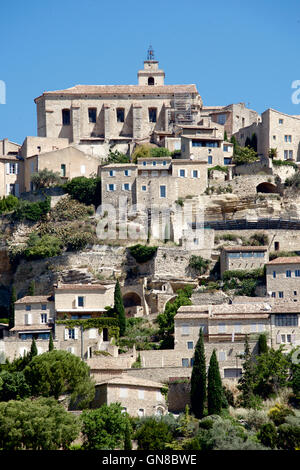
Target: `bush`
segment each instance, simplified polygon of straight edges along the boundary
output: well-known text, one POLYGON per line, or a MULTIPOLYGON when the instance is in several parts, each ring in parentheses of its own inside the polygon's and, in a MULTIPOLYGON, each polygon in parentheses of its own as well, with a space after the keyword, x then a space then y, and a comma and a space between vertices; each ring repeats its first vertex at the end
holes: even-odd
POLYGON ((137 244, 128 248, 130 253, 135 259, 138 263, 144 263, 152 259, 154 255, 155 255, 157 251, 157 247, 153 247, 139 244, 137 244))
POLYGON ((67 251, 79 251, 84 249, 88 244, 92 244, 94 240, 94 236, 90 233, 82 232, 78 232, 71 235, 69 236, 67 240, 66 245, 67 251))
POLYGON ((47 197, 44 201, 36 202, 31 202, 19 201, 19 204, 15 210, 13 217, 16 220, 21 221, 26 219, 32 221, 37 222, 44 219, 50 210, 50 204, 51 198, 47 197))
POLYGON ((267 234, 263 233, 256 233, 252 235, 249 240, 250 245, 255 246, 265 246, 269 244, 269 238, 267 234))
POLYGON ((101 201, 101 179, 97 177, 93 177, 89 178, 82 176, 80 177, 76 177, 69 181, 63 185, 63 189, 73 198, 84 204, 98 206, 101 201))
POLYGON ((237 165, 246 164, 251 163, 259 159, 258 158, 256 151, 249 147, 243 147, 237 146, 235 150, 233 158, 233 162, 237 165))
POLYGON ((272 422, 270 423, 266 423, 262 425, 257 435, 258 440, 266 447, 268 448, 275 449, 277 444, 277 431, 275 426, 272 422))
POLYGON ((94 214, 94 206, 92 205, 88 206, 74 199, 69 196, 65 196, 60 199, 52 210, 51 209, 50 216, 51 220, 58 221, 68 221, 85 219, 90 216, 94 214))
POLYGON ((276 403, 275 407, 274 407, 270 409, 268 414, 270 419, 273 421, 276 426, 278 426, 284 423, 287 416, 293 416, 294 412, 288 407, 284 405, 277 403, 276 403))
POLYGON ((61 177, 59 173, 58 172, 54 172, 46 168, 42 170, 41 170, 36 173, 33 173, 31 177, 31 181, 35 186, 36 190, 43 188, 51 187, 52 186, 61 184, 61 177))
POLYGON ((105 162, 105 164, 121 163, 122 164, 130 163, 130 157, 122 153, 117 150, 113 151, 109 150, 109 153, 107 158, 105 162))
POLYGON ((144 422, 142 426, 139 427, 135 434, 134 439, 136 439, 138 443, 138 450, 166 450, 166 443, 171 443, 173 437, 169 427, 164 421, 158 421, 154 418, 151 417, 144 422))
POLYGON ((300 445, 300 426, 288 424, 286 423, 287 424, 283 424, 278 427, 278 433, 277 446, 279 449, 288 450, 294 450, 299 449, 300 445))
POLYGON ((19 199, 16 197, 12 195, 7 195, 9 196, 3 196, 1 200, 0 198, 0 214, 13 211, 14 210, 18 207, 19 203, 19 199))
POLYGON ((52 235, 44 235, 40 237, 35 233, 31 233, 28 240, 27 245, 24 251, 24 254, 27 259, 39 259, 57 256, 62 253, 62 244, 61 240, 56 237, 52 235))
POLYGON ((199 275, 205 274, 211 262, 210 260, 202 258, 201 256, 193 255, 192 255, 189 260, 189 262, 188 266, 196 271, 199 275))

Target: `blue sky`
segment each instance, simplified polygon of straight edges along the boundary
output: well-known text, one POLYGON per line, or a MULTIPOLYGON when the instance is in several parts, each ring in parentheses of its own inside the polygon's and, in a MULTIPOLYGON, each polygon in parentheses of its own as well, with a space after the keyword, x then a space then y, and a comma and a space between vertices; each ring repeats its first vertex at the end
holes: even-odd
POLYGON ((292 103, 292 82, 300 79, 299 59, 300 31, 300 2, 295 0, 253 0, 249 2, 233 0, 223 1, 179 0, 128 0, 124 1, 80 0, 13 0, 0 3, 0 79, 6 83, 6 104, 0 104, 0 139, 6 137, 21 144, 27 135, 36 135, 36 111, 33 99, 47 90, 63 89, 78 84, 137 84, 137 70, 143 66, 149 44, 153 46, 156 57, 165 71, 167 84, 184 84, 195 83, 205 105, 224 105, 242 101, 260 113, 271 107, 290 114, 300 114, 300 106, 292 103))

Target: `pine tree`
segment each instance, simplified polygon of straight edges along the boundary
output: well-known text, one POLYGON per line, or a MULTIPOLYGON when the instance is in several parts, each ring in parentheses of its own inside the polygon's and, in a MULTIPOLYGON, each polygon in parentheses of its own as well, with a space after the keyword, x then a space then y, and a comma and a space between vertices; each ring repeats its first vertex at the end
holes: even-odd
POLYGON ((259 355, 268 352, 267 339, 265 334, 261 334, 259 337, 258 342, 258 353, 259 355))
POLYGON ((207 395, 206 390, 206 367, 205 352, 203 334, 202 328, 200 328, 199 334, 199 338, 196 345, 195 349, 193 367, 191 377, 191 410, 194 414, 196 418, 201 419, 204 414, 204 409, 207 395))
POLYGON ((117 317, 119 321, 119 328, 120 330, 118 335, 123 336, 125 332, 126 325, 126 321, 125 310, 122 297, 120 285, 118 279, 117 281, 114 293, 114 310, 117 317))
POLYGON ((35 282, 33 279, 30 283, 28 290, 28 296, 34 296, 35 294, 35 282))
POLYGON ((224 132, 224 141, 228 141, 228 138, 226 130, 224 132))
POLYGON ((15 308, 14 303, 15 303, 17 299, 16 294, 16 290, 14 286, 12 288, 10 300, 9 313, 9 329, 13 328, 15 324, 15 308))
POLYGON ((248 338, 247 334, 245 338, 244 355, 243 372, 242 376, 239 381, 237 388, 241 391, 241 405, 250 409, 252 401, 254 397, 254 363, 252 359, 249 344, 248 338))
POLYGON ((32 360, 36 355, 37 357, 38 353, 36 343, 34 338, 33 337, 31 347, 29 355, 30 356, 30 360, 32 360))
POLYGON ((223 402, 224 404, 224 394, 222 386, 222 382, 219 369, 219 365, 217 359, 216 352, 214 349, 210 359, 208 374, 208 384, 207 388, 208 410, 208 415, 215 414, 220 414, 222 407, 223 402))
POLYGON ((52 332, 50 332, 49 343, 49 345, 48 350, 51 351, 54 349, 53 337, 52 332))

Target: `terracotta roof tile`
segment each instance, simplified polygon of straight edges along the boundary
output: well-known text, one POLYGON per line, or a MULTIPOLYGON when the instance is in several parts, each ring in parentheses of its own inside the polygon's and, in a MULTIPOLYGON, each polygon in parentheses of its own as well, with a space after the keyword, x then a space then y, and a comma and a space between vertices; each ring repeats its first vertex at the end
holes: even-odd
POLYGON ((267 263, 268 265, 285 264, 299 264, 300 262, 300 256, 292 256, 290 257, 279 257, 272 260, 267 263))
POLYGON ((15 302, 16 304, 29 303, 44 303, 48 302, 53 301, 53 297, 48 295, 47 296, 43 295, 45 296, 26 296, 20 299, 15 302))
POLYGON ((250 251, 267 251, 269 247, 265 246, 240 246, 236 245, 234 246, 225 246, 221 249, 223 249, 223 251, 229 252, 250 251))

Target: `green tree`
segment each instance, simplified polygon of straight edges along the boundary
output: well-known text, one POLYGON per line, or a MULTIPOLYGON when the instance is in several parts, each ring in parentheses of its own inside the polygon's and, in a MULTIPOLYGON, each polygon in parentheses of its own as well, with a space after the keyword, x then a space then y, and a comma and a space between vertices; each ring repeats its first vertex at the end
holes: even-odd
POLYGON ((30 283, 28 290, 28 296, 34 296, 35 294, 35 282, 33 279, 30 283))
POLYGON ((31 388, 33 396, 41 396, 58 398, 61 394, 70 394, 70 399, 71 407, 85 408, 93 400, 95 392, 94 383, 90 377, 88 365, 78 357, 68 352, 61 350, 55 350, 38 355, 33 359, 24 370, 25 378, 31 388))
POLYGON ((81 414, 83 441, 83 448, 87 450, 112 450, 124 446, 124 442, 126 431, 128 424, 128 418, 126 414, 122 414, 122 409, 120 403, 114 403, 110 405, 104 405, 97 409, 93 410, 86 410, 81 414))
POLYGON ((10 298, 9 313, 9 329, 13 328, 15 324, 15 305, 14 305, 17 299, 15 286, 12 286, 11 294, 10 298))
POLYGON ((53 336, 51 331, 50 333, 49 340, 48 352, 49 351, 55 350, 54 349, 53 336))
POLYGON ((74 440, 78 437, 80 429, 78 422, 78 418, 67 412, 62 405, 58 404, 55 399, 47 398, 40 398, 33 400, 28 398, 21 401, 16 401, 12 400, 0 403, 0 449, 8 451, 21 450, 52 450, 67 449, 74 440))
POLYGON ((274 424, 275 423, 270 422, 262 425, 257 435, 258 440, 266 447, 269 448, 274 449, 276 448, 277 438, 277 430, 274 424))
POLYGON ((126 318, 124 305, 120 286, 118 279, 115 286, 114 297, 114 310, 119 322, 119 333, 120 337, 124 336, 126 327, 126 318))
POLYGON ((24 254, 27 259, 39 259, 53 257, 61 254, 62 250, 62 243, 60 239, 53 235, 46 234, 40 237, 40 236, 33 232, 29 236, 26 249, 24 250, 24 254))
POLYGON ((166 449, 166 444, 172 442, 172 434, 167 423, 161 420, 159 421, 152 417, 143 422, 143 423, 137 430, 134 437, 138 444, 138 450, 162 450, 166 449))
POLYGON ((44 169, 37 172, 39 173, 33 173, 31 177, 31 182, 36 186, 34 187, 38 190, 42 188, 45 188, 60 184, 61 182, 61 178, 59 173, 58 172, 54 172, 46 168, 44 169))
POLYGON ((132 446, 131 431, 131 427, 129 421, 129 419, 126 424, 124 440, 124 450, 132 450, 132 446))
POLYGON ((241 147, 237 146, 233 157, 233 162, 237 165, 250 163, 256 161, 258 158, 257 154, 252 148, 248 147, 241 147))
POLYGON ((290 361, 282 351, 283 347, 281 345, 280 348, 276 350, 269 348, 267 352, 257 356, 254 372, 255 381, 254 392, 264 399, 266 399, 273 395, 278 395, 280 390, 288 386, 289 380, 290 361))
POLYGON ((198 274, 202 275, 205 274, 211 262, 210 260, 202 258, 201 256, 196 255, 192 255, 189 259, 189 267, 195 270, 198 274))
POLYGON ((78 200, 78 201, 87 205, 91 205, 98 206, 101 202, 101 179, 97 177, 93 177, 89 178, 82 176, 74 178, 63 185, 63 189, 74 199, 78 200))
POLYGON ((226 130, 224 132, 224 141, 228 141, 228 138, 226 130))
POLYGON ((107 158, 105 162, 105 164, 121 163, 123 164, 130 163, 130 157, 122 153, 117 150, 113 151, 109 150, 109 153, 107 158))
POLYGON ((204 410, 207 396, 206 385, 206 364, 204 342, 202 327, 201 329, 200 327, 199 336, 195 349, 193 367, 191 377, 191 410, 194 414, 196 418, 201 419, 204 414, 204 410))
POLYGON ((266 353, 268 351, 267 340, 266 334, 261 334, 259 335, 258 344, 258 354, 266 353))
POLYGON ((36 356, 38 355, 38 352, 36 344, 34 337, 32 340, 31 347, 29 354, 30 361, 36 356))
POLYGON ((208 371, 207 395, 208 411, 208 415, 215 414, 220 414, 224 400, 224 394, 222 386, 222 382, 219 369, 219 365, 217 359, 216 352, 214 349, 210 359, 208 371))
POLYGON ((243 360, 244 358, 243 367, 243 371, 242 376, 239 380, 237 388, 241 393, 240 401, 242 406, 247 408, 251 408, 255 400, 254 399, 255 374, 254 369, 254 362, 251 355, 248 336, 246 334, 245 339, 244 351, 243 360))
POLYGON ((300 426, 287 423, 284 423, 278 427, 277 432, 278 430, 277 446, 279 449, 292 451, 300 448, 300 426))
POLYGON ((19 400, 30 396, 30 388, 25 379, 24 373, 21 371, 10 372, 5 370, 0 373, 0 378, 2 382, 2 388, 0 391, 0 401, 19 400))

